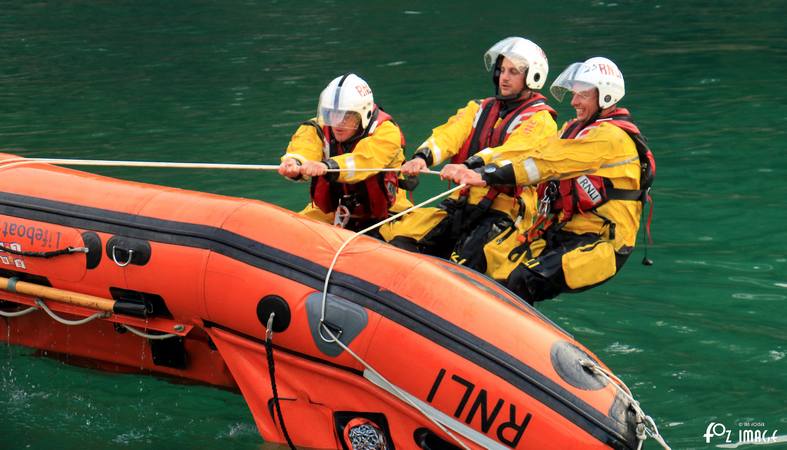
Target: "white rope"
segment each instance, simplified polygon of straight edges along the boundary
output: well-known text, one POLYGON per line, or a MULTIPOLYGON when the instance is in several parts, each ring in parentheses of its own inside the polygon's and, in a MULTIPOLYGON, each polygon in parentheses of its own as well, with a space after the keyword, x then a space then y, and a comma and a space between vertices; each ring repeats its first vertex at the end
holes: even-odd
POLYGON ((465 187, 467 185, 461 184, 426 200, 403 211, 374 224, 354 234, 344 242, 342 244, 335 254, 327 273, 323 288, 320 323, 323 323, 325 319, 325 307, 329 282, 335 265, 341 253, 349 243, 356 238, 385 224, 395 220, 423 206, 433 202, 465 187))
POLYGON ((144 161, 97 160, 77 159, 39 158, 27 158, 25 161, 74 166, 98 166, 121 167, 138 167, 161 168, 214 169, 249 170, 278 170, 279 165, 243 164, 217 163, 203 163, 144 161))
POLYGON ((375 224, 355 233, 342 244, 335 254, 326 275, 322 296, 322 303, 318 334, 324 340, 335 343, 348 353, 368 370, 375 375, 394 392, 397 398, 414 408, 450 437, 465 450, 471 450, 468 446, 433 416, 407 397, 403 391, 384 377, 363 359, 337 338, 325 323, 325 314, 329 281, 335 265, 340 254, 353 239, 396 219, 414 210, 448 195, 465 187, 464 183, 446 191, 375 224), (326 340, 321 332, 324 328, 328 333, 331 341, 326 340))
MULTIPOLYGON (((99 160, 75 159, 46 158, 17 158, 2 161, 1 164, 20 163, 41 163, 58 164, 72 166, 90 166, 125 167, 170 168, 203 169, 244 170, 263 170, 274 171, 279 169, 280 165, 248 164, 218 163, 202 163, 147 161, 99 160)), ((344 172, 348 171, 365 172, 400 172, 400 168, 359 168, 354 169, 327 169, 327 172, 344 172)), ((420 173, 433 174, 438 175, 441 173, 437 171, 426 170, 420 173)))
POLYGON ((101 318, 106 318, 111 316, 111 312, 99 312, 95 313, 88 317, 82 319, 76 320, 71 320, 65 319, 61 317, 56 314, 40 299, 36 299, 35 301, 37 305, 43 309, 46 313, 56 321, 64 325, 71 326, 82 325, 90 322, 96 319, 101 318))
POLYGON ((37 310, 37 308, 32 306, 28 308, 23 310, 12 312, 0 311, 0 316, 8 318, 13 318, 23 316, 37 310))
MULTIPOLYGON (((113 315, 109 312, 98 312, 86 318, 78 320, 68 320, 58 316, 40 299, 36 299, 36 304, 42 308, 48 315, 61 324, 72 326, 85 324, 99 318, 107 318, 113 315)), ((176 334, 171 334, 154 335, 143 332, 125 324, 120 325, 132 333, 143 338, 154 340, 161 340, 179 336, 176 334)), ((30 311, 26 310, 25 314, 30 311)), ((28 309, 36 309, 32 307, 28 309)))
POLYGON ((171 333, 167 334, 155 335, 149 334, 138 330, 130 326, 125 324, 120 325, 133 334, 134 334, 140 337, 153 340, 161 340, 170 338, 178 336, 177 334, 173 334, 171 333))
POLYGON ((592 360, 584 359, 580 359, 579 362, 582 366, 591 370, 604 378, 613 385, 627 398, 637 417, 638 426, 637 437, 639 440, 638 449, 640 449, 648 435, 661 445, 666 450, 672 450, 660 434, 654 420, 649 415, 645 414, 638 401, 634 399, 628 387, 620 379, 601 367, 592 360))

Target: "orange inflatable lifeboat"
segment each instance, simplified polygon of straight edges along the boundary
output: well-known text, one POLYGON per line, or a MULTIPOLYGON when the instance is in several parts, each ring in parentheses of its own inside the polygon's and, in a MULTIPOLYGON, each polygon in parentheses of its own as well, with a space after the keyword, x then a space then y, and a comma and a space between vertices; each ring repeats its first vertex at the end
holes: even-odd
POLYGON ((438 259, 412 254, 363 235, 352 241, 331 265, 338 249, 352 234, 265 203, 117 180, 0 154, 0 314, 0 337, 9 342, 90 361, 110 370, 140 370, 238 389, 247 401, 263 439, 299 447, 330 449, 564 449, 637 448, 643 438, 644 417, 624 387, 593 354, 519 298, 479 274, 438 259), (322 291, 331 266, 327 295, 322 291))

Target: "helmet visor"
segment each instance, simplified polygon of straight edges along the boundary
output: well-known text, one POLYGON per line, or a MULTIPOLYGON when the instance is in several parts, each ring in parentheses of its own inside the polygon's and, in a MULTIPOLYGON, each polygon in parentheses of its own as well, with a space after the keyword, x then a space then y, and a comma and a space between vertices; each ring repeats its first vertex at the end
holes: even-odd
POLYGON ((510 61, 513 66, 518 70, 523 73, 527 70, 528 66, 527 61, 516 53, 504 51, 499 53, 490 50, 490 51, 486 53, 484 58, 485 66, 487 71, 492 71, 496 66, 498 57, 502 56, 510 61))
POLYGON ((338 129, 356 129, 360 126, 361 120, 360 114, 354 111, 347 111, 328 108, 320 107, 318 113, 318 122, 322 125, 329 126, 338 129))
POLYGON ((573 63, 560 74, 552 84, 550 88, 550 92, 558 101, 562 101, 567 92, 582 94, 587 93, 589 94, 591 90, 596 88, 596 86, 586 81, 581 80, 583 74, 590 69, 583 63, 573 63))

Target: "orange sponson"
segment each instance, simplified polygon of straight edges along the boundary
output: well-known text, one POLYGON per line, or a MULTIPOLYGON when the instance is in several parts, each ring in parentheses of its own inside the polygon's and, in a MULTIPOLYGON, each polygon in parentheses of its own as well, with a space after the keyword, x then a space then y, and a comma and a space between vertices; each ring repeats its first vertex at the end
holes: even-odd
MULTIPOLYGON (((37 305, 28 315, 0 320, 0 336, 10 342, 93 361, 103 368, 153 372, 240 390, 249 405, 264 440, 283 443, 286 439, 275 408, 278 402, 289 437, 297 447, 342 449, 352 447, 347 441, 364 423, 399 449, 456 448, 544 449, 637 448, 636 423, 621 387, 586 367, 592 363, 608 371, 591 352, 518 298, 481 275, 444 261, 405 252, 364 236, 351 242, 337 260, 325 302, 321 291, 336 251, 352 234, 262 202, 129 182, 0 155, 0 276, 112 300, 114 313, 83 325, 64 326, 43 312, 34 298, 12 291, 0 292, 0 312, 9 315, 37 305), (42 258, 41 254, 69 247, 89 249, 42 258), (355 357, 327 337, 328 329, 353 351, 355 357), (266 328, 273 311, 271 344, 266 347, 266 328), (270 382, 277 383, 279 402, 274 401, 270 382), (273 355, 273 379, 268 362, 273 355)), ((56 299, 43 299, 55 315, 71 320, 89 317, 97 311, 56 299)))

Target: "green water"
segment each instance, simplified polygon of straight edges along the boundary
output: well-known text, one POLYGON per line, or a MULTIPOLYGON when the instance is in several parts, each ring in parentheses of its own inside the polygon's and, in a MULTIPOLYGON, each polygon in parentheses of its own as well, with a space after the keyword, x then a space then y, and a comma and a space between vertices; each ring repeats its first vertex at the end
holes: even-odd
MULTIPOLYGON (((673 448, 710 448, 724 440, 702 438, 710 421, 736 431, 742 422, 757 422, 748 428, 787 433, 787 243, 787 155, 787 97, 782 86, 787 70, 787 4, 782 1, 571 1, 563 2, 254 2, 83 2, 0 2, 0 149, 24 156, 275 164, 296 125, 314 112, 318 93, 330 79, 349 70, 361 74, 373 87, 377 101, 402 125, 412 149, 467 99, 491 94, 490 76, 483 70, 482 54, 494 41, 512 34, 530 37, 546 50, 552 67, 549 82, 569 63, 602 54, 616 61, 626 77, 628 93, 622 104, 630 108, 656 153, 658 162, 652 267, 640 266, 641 248, 617 278, 600 288, 539 305, 539 309, 576 336, 627 382, 673 448)), ((241 396, 205 387, 179 385, 155 378, 101 373, 34 356, 28 349, 0 346, 0 449, 82 449, 213 448, 258 449, 263 445, 241 396)), ((263 200, 297 209, 307 201, 306 186, 285 182, 273 173, 108 168, 91 170, 116 177, 263 200)), ((430 179, 418 193, 419 199, 438 192, 445 185, 430 179)), ((568 105, 559 104, 562 121, 573 116, 568 105)))

